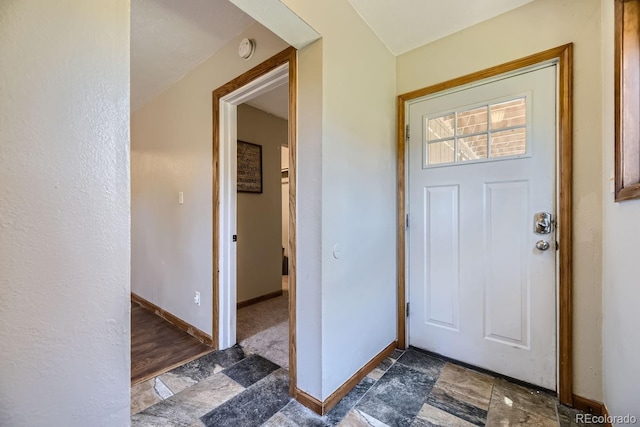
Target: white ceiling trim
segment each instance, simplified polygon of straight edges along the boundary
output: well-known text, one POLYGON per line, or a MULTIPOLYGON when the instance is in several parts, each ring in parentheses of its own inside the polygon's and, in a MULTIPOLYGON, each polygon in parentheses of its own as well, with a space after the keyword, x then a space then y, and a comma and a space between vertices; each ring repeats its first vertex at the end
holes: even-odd
POLYGON ((228 0, 289 44, 297 49, 301 49, 322 36, 317 32, 284 4, 279 0, 228 0))

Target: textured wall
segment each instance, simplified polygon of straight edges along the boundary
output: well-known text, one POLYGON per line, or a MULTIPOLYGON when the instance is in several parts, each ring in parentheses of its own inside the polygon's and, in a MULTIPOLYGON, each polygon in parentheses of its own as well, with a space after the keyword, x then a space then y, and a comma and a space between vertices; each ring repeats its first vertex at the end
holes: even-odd
POLYGON ((640 298, 640 278, 638 272, 638 249, 640 245, 640 200, 627 201, 620 203, 615 203, 609 180, 614 170, 614 102, 613 75, 614 55, 613 51, 614 19, 613 2, 609 0, 602 0, 603 82, 603 112, 604 122, 602 139, 604 168, 603 183, 604 220, 603 241, 603 385, 604 401, 608 408, 610 415, 633 415, 640 419, 640 365, 637 361, 637 356, 640 352, 640 336, 637 331, 640 320, 640 311, 638 305, 640 298))
POLYGON ((282 119, 247 105, 238 105, 237 132, 239 140, 260 145, 262 150, 263 193, 237 193, 237 301, 241 302, 281 290, 282 254, 281 240, 282 210, 281 196, 282 190, 280 166, 280 146, 288 141, 288 122, 282 119))
POLYGON ((121 426, 129 424, 130 356, 129 327, 130 306, 129 291, 130 274, 129 155, 129 1, 62 0, 54 2, 0 1, 0 300, 0 426, 121 426))
POLYGON ((598 400, 602 398, 602 353, 601 348, 602 278, 602 199, 601 90, 602 84, 600 46, 600 0, 537 0, 515 10, 399 56, 397 62, 397 93, 403 93, 516 59, 571 42, 575 42, 574 59, 574 253, 574 383, 576 393, 598 400))

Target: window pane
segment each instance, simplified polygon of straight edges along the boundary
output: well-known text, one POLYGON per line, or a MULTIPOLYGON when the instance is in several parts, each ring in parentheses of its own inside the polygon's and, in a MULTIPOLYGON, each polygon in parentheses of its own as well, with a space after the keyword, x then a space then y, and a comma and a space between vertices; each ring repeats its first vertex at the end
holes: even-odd
POLYGON ((436 118, 428 120, 428 141, 434 140, 453 137, 454 135, 454 128, 453 130, 455 114, 449 114, 436 118))
POLYGON ((458 113, 457 128, 458 135, 464 135, 481 132, 487 132, 487 106, 475 109, 465 111, 458 113))
POLYGON ((488 138, 487 134, 468 137, 458 139, 458 161, 465 161, 483 159, 487 159, 487 142, 488 138))
POLYGON ((522 98, 492 105, 490 108, 491 128, 496 129, 508 127, 521 126, 526 125, 526 102, 525 98, 522 98))
POLYGON ((454 139, 450 140, 427 144, 428 154, 427 158, 428 160, 428 164, 431 165, 454 162, 455 144, 454 139))
POLYGON ((526 153, 526 128, 519 128, 506 131, 496 132, 492 133, 491 138, 491 158, 521 155, 526 153))

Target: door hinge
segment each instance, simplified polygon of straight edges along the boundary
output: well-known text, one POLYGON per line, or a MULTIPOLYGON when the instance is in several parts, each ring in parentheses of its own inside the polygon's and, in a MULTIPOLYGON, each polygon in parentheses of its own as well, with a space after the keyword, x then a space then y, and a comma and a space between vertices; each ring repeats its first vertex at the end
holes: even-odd
POLYGON ((406 228, 409 228, 410 224, 409 215, 409 213, 406 214, 405 222, 406 228))
POLYGON ((410 139, 410 128, 408 124, 407 123, 405 132, 406 140, 409 141, 410 139))
POLYGON ((410 302, 407 302, 406 305, 406 317, 409 317, 410 313, 410 302))
POLYGON ((559 249, 559 245, 558 241, 555 242, 556 246, 556 251, 560 250, 559 249))
POLYGON ((235 235, 232 235, 232 240, 233 242, 237 242, 237 235, 233 234, 235 235))

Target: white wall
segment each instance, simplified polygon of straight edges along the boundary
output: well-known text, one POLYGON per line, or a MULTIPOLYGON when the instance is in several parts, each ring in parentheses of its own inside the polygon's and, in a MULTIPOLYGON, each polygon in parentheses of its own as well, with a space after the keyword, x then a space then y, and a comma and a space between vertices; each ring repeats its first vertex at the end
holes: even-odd
POLYGON ((397 93, 403 93, 516 59, 571 42, 575 43, 574 60, 574 275, 574 393, 597 400, 602 399, 601 321, 602 305, 601 277, 602 271, 602 196, 601 125, 602 103, 600 90, 602 86, 600 44, 600 0, 537 0, 517 9, 397 57, 397 93))
POLYGON ((238 106, 237 117, 237 136, 239 140, 262 146, 263 194, 238 192, 237 197, 237 301, 241 302, 282 290, 281 274, 282 270, 282 231, 281 199, 282 191, 280 166, 281 162, 280 151, 282 144, 288 140, 288 122, 282 119, 245 104, 238 106))
POLYGON ((133 113, 131 126, 132 140, 131 164, 132 180, 132 291, 208 334, 212 332, 212 91, 287 47, 286 43, 260 25, 255 24, 226 45, 161 95, 133 113), (237 55, 237 46, 243 37, 255 38, 258 46, 253 57, 246 62, 237 55), (195 291, 201 292, 201 307, 192 302, 195 291), (178 205, 178 194, 181 190, 184 194, 184 205, 178 205))
POLYGON ((640 200, 615 203, 609 180, 614 171, 614 103, 613 36, 614 32, 613 1, 602 0, 603 78, 603 150, 602 155, 604 163, 603 186, 604 214, 603 245, 603 364, 604 400, 611 415, 621 415, 630 414, 640 418, 640 365, 637 360, 640 353, 640 335, 637 330, 640 323, 640 311, 637 306, 640 299, 640 277, 637 266, 640 243, 640 200))
MULTIPOLYGON (((346 0, 316 2, 285 0, 285 4, 322 35, 322 115, 311 118, 309 111, 299 107, 300 120, 298 124, 301 134, 321 122, 321 304, 322 326, 321 357, 322 373, 321 384, 317 383, 318 378, 309 379, 301 368, 298 372, 299 387, 317 397, 325 399, 366 363, 396 338, 396 225, 395 113, 395 59, 346 0), (337 244, 340 249, 339 259, 333 257, 333 249, 337 244), (349 349, 349 357, 344 357, 345 348, 349 349)), ((299 143, 299 177, 298 202, 302 211, 320 195, 305 187, 308 178, 301 176, 308 165, 302 159, 306 154, 306 140, 301 136, 299 143)), ((299 262, 299 286, 298 306, 306 308, 301 302, 307 297, 311 283, 304 275, 308 274, 299 262)), ((307 58, 301 52, 299 72, 302 80, 308 79, 305 61, 317 61, 320 57, 307 58)), ((298 337, 308 333, 299 322, 298 337)), ((301 97, 307 87, 300 83, 301 97)))
POLYGON ((53 2, 1 1, 0 6, 0 173, 0 361, 0 426, 121 426, 129 424, 130 387, 129 208, 129 2, 124 0, 95 2, 64 0, 53 2))
POLYGON ((297 245, 296 298, 297 304, 296 321, 297 387, 320 399, 322 392, 322 310, 322 175, 323 111, 323 40, 319 40, 298 51, 298 121, 297 156, 296 233, 297 245))

